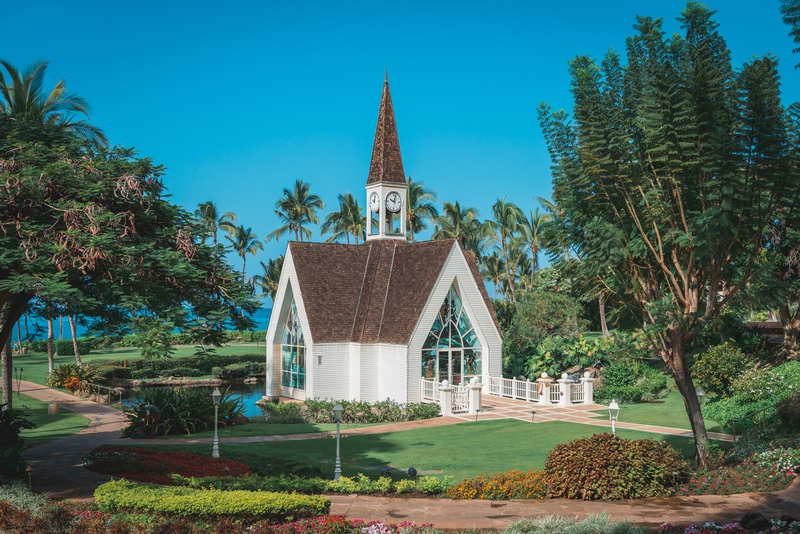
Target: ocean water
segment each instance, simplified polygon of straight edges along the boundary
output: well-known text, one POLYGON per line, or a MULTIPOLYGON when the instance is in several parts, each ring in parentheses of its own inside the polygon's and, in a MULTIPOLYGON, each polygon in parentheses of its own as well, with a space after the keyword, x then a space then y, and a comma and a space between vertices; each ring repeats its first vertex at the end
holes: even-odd
MULTIPOLYGON (((28 321, 28 329, 31 339, 46 339, 47 333, 47 321, 40 318, 31 317, 28 321)), ((255 330, 266 330, 268 325, 272 309, 264 307, 257 310, 252 317, 256 323, 255 330)), ((63 331, 62 328, 62 322, 57 319, 54 322, 54 335, 55 339, 71 339, 71 334, 68 319, 63 317, 63 331)), ((89 329, 79 323, 76 328, 78 337, 83 337, 87 335, 89 329)), ((18 341, 18 329, 15 327, 12 334, 12 341, 18 341)), ((25 328, 23 323, 20 328, 24 340, 25 336, 25 328)))

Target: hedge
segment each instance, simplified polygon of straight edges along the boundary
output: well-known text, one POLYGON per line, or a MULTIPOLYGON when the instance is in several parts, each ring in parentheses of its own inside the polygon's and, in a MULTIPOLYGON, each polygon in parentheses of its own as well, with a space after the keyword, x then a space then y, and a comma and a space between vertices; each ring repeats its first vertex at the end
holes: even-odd
POLYGON ((276 522, 290 521, 301 518, 314 517, 329 513, 331 504, 330 500, 319 496, 238 490, 224 491, 213 489, 194 489, 186 487, 162 487, 149 484, 139 484, 122 479, 109 482, 98 487, 95 491, 95 501, 101 511, 117 513, 125 510, 186 516, 216 516, 261 518, 276 522))
POLYGON ((162 359, 150 359, 140 358, 103 360, 95 362, 87 362, 94 365, 95 371, 109 382, 112 378, 129 379, 138 379, 155 378, 161 376, 170 376, 193 377, 210 375, 215 367, 223 368, 235 364, 244 364, 255 363, 260 364, 263 372, 265 364, 265 354, 251 354, 227 356, 211 354, 209 355, 162 359))

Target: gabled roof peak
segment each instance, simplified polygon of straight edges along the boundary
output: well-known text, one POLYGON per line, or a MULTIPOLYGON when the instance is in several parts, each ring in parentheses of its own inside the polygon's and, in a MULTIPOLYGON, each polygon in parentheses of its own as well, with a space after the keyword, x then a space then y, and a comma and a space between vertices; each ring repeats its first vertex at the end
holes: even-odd
POLYGON ((390 93, 387 69, 385 76, 371 160, 367 184, 382 182, 406 183, 392 102, 390 93))

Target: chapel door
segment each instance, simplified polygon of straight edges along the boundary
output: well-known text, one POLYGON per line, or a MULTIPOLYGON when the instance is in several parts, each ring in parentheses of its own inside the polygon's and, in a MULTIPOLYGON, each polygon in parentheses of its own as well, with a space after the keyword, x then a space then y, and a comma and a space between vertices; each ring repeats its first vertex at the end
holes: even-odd
POLYGON ((461 385, 463 368, 462 352, 461 348, 456 350, 442 350, 438 351, 439 382, 446 380, 452 385, 461 385))

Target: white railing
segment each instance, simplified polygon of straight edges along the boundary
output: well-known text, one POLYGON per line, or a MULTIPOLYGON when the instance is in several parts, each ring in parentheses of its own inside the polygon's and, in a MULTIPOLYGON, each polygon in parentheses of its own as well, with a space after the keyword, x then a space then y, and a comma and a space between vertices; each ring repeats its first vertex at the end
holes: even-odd
POLYGON ((528 401, 546 405, 590 404, 593 400, 593 385, 594 379, 589 377, 587 372, 581 379, 579 383, 566 380, 565 376, 558 382, 544 375, 537 381, 510 379, 498 377, 488 377, 488 386, 486 394, 528 401), (562 390, 567 398, 566 404, 562 400, 562 390))
POLYGON ((428 379, 422 378, 421 381, 422 402, 439 402, 439 386, 438 382, 434 379, 428 379))
POLYGON ((463 386, 454 386, 452 394, 452 413, 464 413, 469 412, 469 392, 467 388, 463 386))

